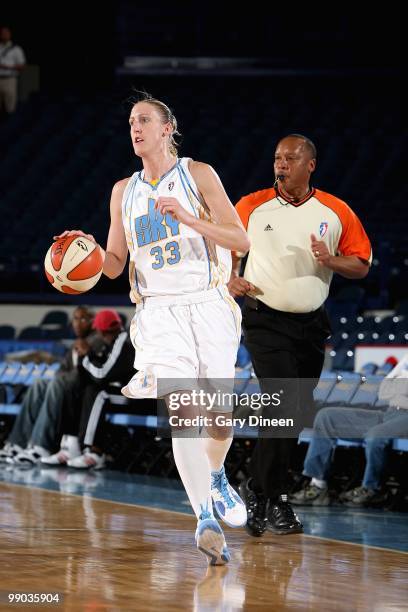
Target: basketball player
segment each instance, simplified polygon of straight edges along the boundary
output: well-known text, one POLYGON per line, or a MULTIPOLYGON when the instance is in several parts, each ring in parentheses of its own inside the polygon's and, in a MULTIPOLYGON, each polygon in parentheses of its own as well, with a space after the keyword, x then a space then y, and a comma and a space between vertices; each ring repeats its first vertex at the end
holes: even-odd
MULTIPOLYGON (((129 119, 131 140, 135 154, 142 159, 143 170, 115 184, 110 204, 111 222, 105 255, 104 272, 110 278, 117 278, 125 267, 128 250, 130 254, 129 269, 132 301, 137 305, 130 331, 136 354, 134 366, 139 371, 122 391, 126 396, 137 398, 161 396, 160 385, 170 391, 191 391, 190 381, 200 379, 234 379, 234 367, 241 334, 241 314, 226 287, 231 271, 231 250, 246 253, 250 245, 245 230, 216 173, 209 165, 186 158, 178 158, 175 137, 178 133, 176 119, 167 105, 145 94, 132 108, 129 119)), ((226 479, 223 463, 232 441, 231 428, 215 423, 216 412, 208 428, 209 437, 201 437, 199 427, 190 425, 188 419, 200 415, 200 408, 191 401, 188 406, 179 405, 177 411, 177 428, 172 431, 173 453, 178 470, 197 518, 196 543, 211 565, 223 565, 230 560, 223 533, 213 514, 212 500, 219 516, 230 526, 243 526, 246 522, 246 507, 226 479)), ((231 416, 229 406, 216 406, 219 413, 231 416)))

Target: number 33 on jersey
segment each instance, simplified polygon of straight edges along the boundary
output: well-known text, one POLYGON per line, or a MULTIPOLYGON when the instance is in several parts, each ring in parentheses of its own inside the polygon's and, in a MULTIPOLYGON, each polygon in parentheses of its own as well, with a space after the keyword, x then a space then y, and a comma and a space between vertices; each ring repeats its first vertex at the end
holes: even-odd
POLYGON ((176 198, 188 212, 202 218, 211 219, 209 211, 199 194, 193 178, 188 168, 189 158, 182 158, 154 185, 144 180, 143 171, 133 174, 126 187, 122 201, 122 217, 130 258, 129 272, 132 301, 138 303, 142 297, 198 292, 226 284, 229 279, 231 268, 231 259, 230 252, 204 239, 198 232, 174 219, 170 214, 162 215, 155 207, 156 200, 161 196, 176 198))

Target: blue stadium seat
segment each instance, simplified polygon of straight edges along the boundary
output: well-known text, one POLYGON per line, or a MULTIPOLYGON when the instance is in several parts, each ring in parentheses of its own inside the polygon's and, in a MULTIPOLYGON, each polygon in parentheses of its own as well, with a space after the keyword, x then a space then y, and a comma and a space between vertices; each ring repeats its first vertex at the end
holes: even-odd
POLYGON ((1 378, 3 373, 7 367, 7 362, 1 361, 0 364, 0 381, 1 383, 1 378))
MULTIPOLYGON (((361 330, 357 330, 350 332, 348 339, 348 346, 352 348, 359 344, 366 344, 370 343, 371 333, 361 330)), ((341 348, 345 348, 344 344, 341 348)))
POLYGON ((10 339, 14 339, 16 330, 14 326, 8 325, 0 325, 0 339, 6 339, 4 340, 10 339))
POLYGON ((336 383, 326 400, 325 405, 330 406, 345 406, 349 404, 361 383, 361 376, 356 373, 343 372, 340 380, 336 383))
POLYGON ((379 398, 377 398, 375 403, 373 407, 374 409, 383 410, 387 409, 389 404, 388 403, 388 402, 379 398))
POLYGON ((355 394, 349 402, 348 406, 352 407, 365 406, 370 406, 374 407, 377 401, 378 397, 378 391, 381 383, 384 377, 382 376, 373 375, 364 377, 362 382, 355 394))
POLYGON ((245 388, 244 393, 249 395, 257 393, 257 394, 261 392, 261 391, 258 379, 255 377, 251 377, 248 382, 248 383, 245 388))
POLYGON ((396 335, 393 330, 381 333, 376 341, 377 344, 384 345, 388 345, 386 344, 392 345, 397 343, 396 339, 396 335))
POLYGON ((321 406, 325 403, 328 397, 338 380, 338 374, 332 371, 323 370, 318 384, 314 390, 313 395, 316 404, 321 406))
POLYGON ((328 344, 333 347, 336 351, 340 349, 345 350, 353 348, 355 345, 355 339, 352 332, 343 329, 338 331, 329 338, 328 344))
POLYGON ((38 326, 27 326, 21 330, 18 336, 19 341, 20 340, 39 340, 44 339, 44 334, 42 329, 38 326))
POLYGON ((30 377, 33 370, 36 364, 28 362, 30 363, 23 363, 21 364, 17 374, 13 380, 13 384, 18 384, 27 385, 27 381, 30 381, 30 377))
POLYGON ((114 413, 112 414, 107 414, 107 419, 110 423, 114 425, 127 426, 138 427, 143 426, 149 428, 157 428, 157 415, 139 415, 123 413, 114 413))
POLYGON ((368 362, 362 366, 360 370, 360 374, 363 376, 368 376, 373 375, 375 374, 377 369, 378 369, 378 365, 372 362, 368 362))
MULTIPOLYGON (((298 443, 305 443, 309 444, 312 439, 313 435, 313 428, 304 428, 300 434, 298 439, 298 443)), ((362 440, 347 440, 338 438, 336 442, 336 446, 355 447, 361 447, 363 444, 362 440)))
POLYGON ((331 351, 330 355, 332 356, 332 369, 337 370, 345 370, 352 371, 354 367, 354 351, 350 348, 342 348, 340 349, 331 351))
POLYGON ((0 383, 5 384, 13 384, 15 379, 17 376, 21 366, 21 362, 11 362, 7 363, 5 368, 1 374, 0 379, 0 383))
MULTIPOLYGON (((344 331, 348 332, 353 329, 353 322, 352 324, 353 319, 350 319, 344 316, 340 312, 340 315, 331 314, 330 316, 332 331, 333 329, 333 334, 337 334, 339 332, 344 332, 344 331)), ((330 307, 328 310, 330 311, 330 307)))
POLYGON ((41 374, 41 378, 44 380, 52 380, 61 367, 61 363, 59 362, 55 362, 55 363, 48 365, 41 374))
POLYGON ((402 452, 408 452, 408 438, 396 438, 398 439, 394 439, 392 446, 393 450, 399 451, 402 452))
POLYGON ((376 331, 380 334, 387 332, 391 332, 395 324, 399 321, 399 317, 395 315, 390 315, 381 319, 378 323, 374 331, 376 331))
POLYGON ((21 404, 9 403, 5 404, 0 404, 0 414, 4 414, 11 415, 15 416, 19 414, 21 408, 21 404))
POLYGON ((341 369, 337 371, 337 374, 340 380, 344 378, 348 380, 360 380, 361 383, 362 378, 360 373, 358 372, 351 372, 348 370, 341 370, 341 369))
POLYGON ((390 373, 394 366, 393 364, 385 362, 384 364, 377 369, 376 374, 378 376, 383 376, 383 377, 390 373))
POLYGON ((40 324, 41 327, 53 325, 52 326, 66 327, 69 324, 67 312, 59 310, 51 310, 45 314, 40 324))
POLYGON ((3 359, 5 355, 19 351, 39 351, 43 350, 57 356, 63 356, 66 352, 66 348, 62 343, 54 342, 47 340, 0 340, 0 358, 3 359))
POLYGON ((238 395, 244 392, 246 388, 251 377, 251 372, 250 368, 240 368, 236 367, 235 370, 234 388, 234 392, 238 394, 238 395))
MULTIPOLYGON (((408 452, 408 438, 397 438, 392 441, 392 449, 398 452, 408 452)), ((338 438, 336 442, 336 446, 349 447, 361 447, 364 445, 363 440, 356 439, 350 440, 338 438)), ((300 443, 305 443, 309 444, 313 436, 313 428, 306 428, 300 433, 298 441, 300 443)))
POLYGON ((241 343, 238 350, 236 364, 237 367, 244 368, 250 366, 251 362, 251 358, 249 353, 247 349, 244 344, 241 343))
POLYGON ((31 371, 25 383, 28 386, 32 385, 34 382, 42 377, 44 373, 47 368, 47 364, 43 363, 38 363, 40 364, 35 364, 34 368, 31 371))
POLYGON ((70 338, 71 333, 69 327, 56 327, 58 328, 50 329, 46 328, 42 328, 42 337, 46 340, 61 340, 70 338))

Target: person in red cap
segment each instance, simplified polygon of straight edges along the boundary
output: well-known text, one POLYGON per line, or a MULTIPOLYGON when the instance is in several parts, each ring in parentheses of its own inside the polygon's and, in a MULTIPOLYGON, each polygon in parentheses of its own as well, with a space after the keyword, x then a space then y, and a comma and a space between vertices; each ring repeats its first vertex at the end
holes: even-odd
POLYGON ((117 382, 121 387, 133 374, 134 350, 127 333, 123 328, 120 316, 115 309, 99 311, 94 318, 93 327, 101 337, 103 341, 101 350, 95 351, 88 351, 81 364, 82 376, 81 402, 79 406, 75 397, 67 397, 66 406, 63 417, 62 428, 64 436, 76 436, 83 453, 73 458, 69 458, 62 447, 58 453, 42 459, 42 465, 57 465, 66 464, 70 467, 81 469, 95 468, 100 469, 105 466, 105 457, 102 450, 104 445, 104 405, 110 393, 118 392, 117 382), (111 386, 116 382, 116 387, 111 386))
POLYGON ((102 310, 97 313, 94 319, 93 324, 93 328, 99 331, 103 332, 116 331, 122 326, 122 322, 119 314, 114 310, 102 310))

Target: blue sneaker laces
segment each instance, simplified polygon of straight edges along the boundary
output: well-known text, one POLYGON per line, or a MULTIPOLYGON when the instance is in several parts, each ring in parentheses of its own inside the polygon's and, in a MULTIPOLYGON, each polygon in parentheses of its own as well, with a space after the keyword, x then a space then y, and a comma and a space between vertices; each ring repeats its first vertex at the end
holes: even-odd
POLYGON ((204 511, 200 514, 199 519, 200 521, 213 518, 213 517, 211 513, 207 511, 204 511))
POLYGON ((205 507, 203 506, 205 505, 200 504, 200 508, 201 512, 199 516, 199 520, 201 521, 202 520, 210 519, 214 518, 212 512, 209 511, 208 506, 208 501, 205 507))
POLYGON ((229 492, 228 487, 228 482, 225 474, 225 470, 224 465, 219 472, 212 472, 212 487, 217 488, 220 492, 228 508, 234 507, 235 503, 229 492))

